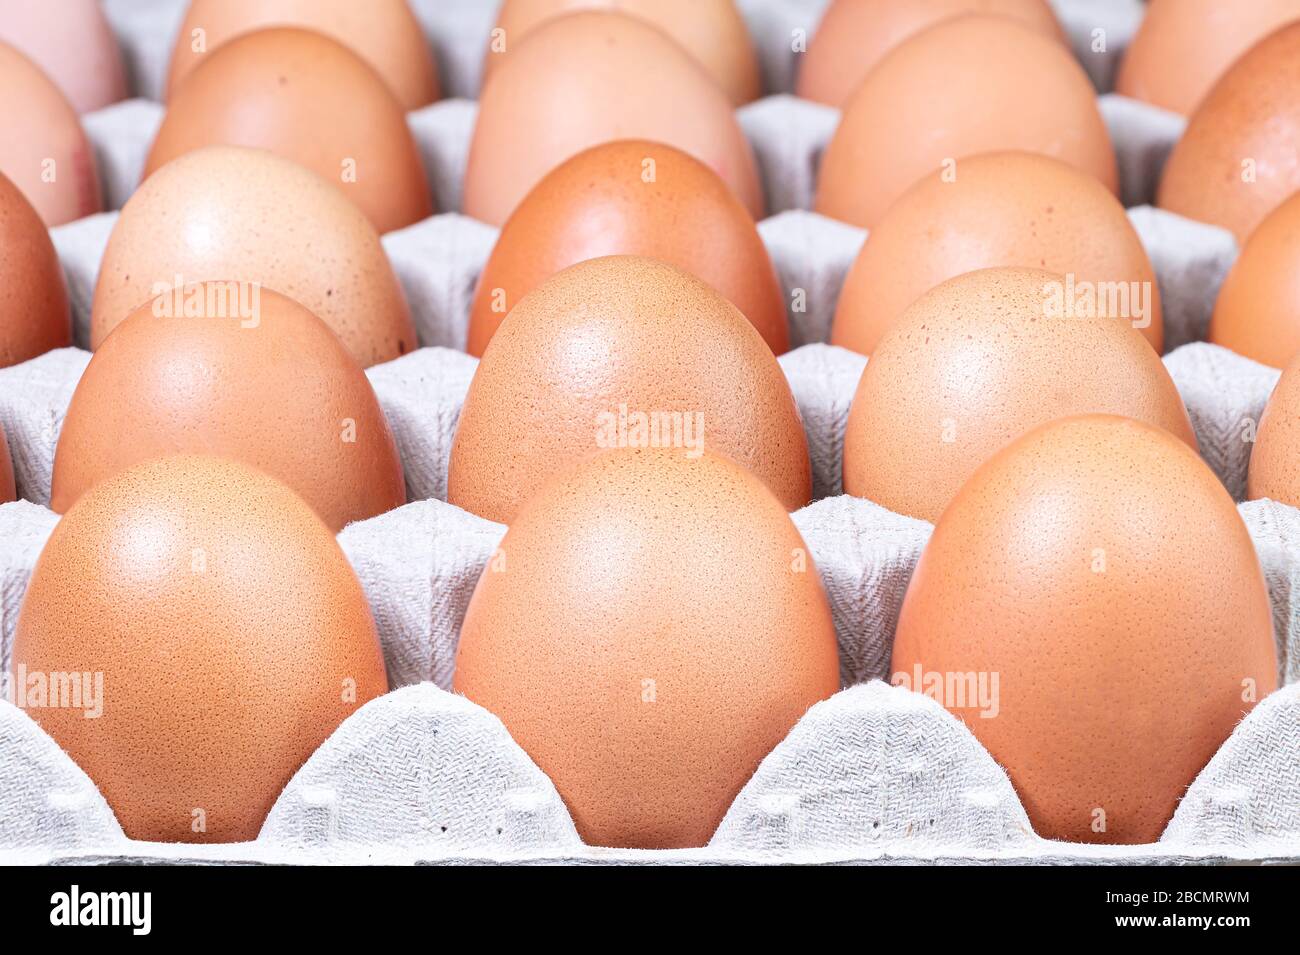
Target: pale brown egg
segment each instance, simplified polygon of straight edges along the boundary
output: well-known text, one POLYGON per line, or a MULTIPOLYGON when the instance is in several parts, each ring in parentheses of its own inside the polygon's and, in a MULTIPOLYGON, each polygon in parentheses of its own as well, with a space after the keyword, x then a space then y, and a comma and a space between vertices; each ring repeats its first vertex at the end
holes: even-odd
POLYGON ((1300 22, 1281 29, 1258 43, 1236 61, 1202 100, 1167 160, 1158 193, 1158 205, 1182 216, 1230 229, 1242 243, 1269 213, 1300 188, 1300 22))
POLYGON ((905 40, 926 28, 951 17, 973 13, 1011 17, 1041 35, 1064 43, 1064 34, 1047 0, 833 0, 824 12, 801 60, 796 93, 803 98, 841 108, 876 64, 889 52, 905 40))
POLYGON ((707 453, 695 459, 666 448, 607 451, 550 484, 522 510, 501 543, 496 564, 484 572, 469 604, 459 642, 454 688, 500 717, 508 731, 557 786, 585 843, 645 849, 702 846, 708 841, 745 781, 808 708, 839 688, 837 645, 830 609, 805 544, 783 507, 758 480, 727 459, 707 453))
POLYGON ((232 147, 212 147, 194 151, 168 164, 142 184, 123 209, 111 235, 101 265, 92 306, 91 345, 96 348, 124 317, 168 288, 208 280, 253 282, 287 295, 324 320, 363 367, 390 360, 419 347, 404 294, 376 232, 363 213, 326 182, 308 170, 265 151, 232 147))
POLYGON ((569 159, 547 175, 520 204, 505 225, 480 278, 470 318, 468 352, 480 356, 510 308, 546 278, 577 262, 610 254, 634 254, 656 258, 691 272, 718 290, 748 318, 777 355, 789 348, 789 333, 782 291, 767 251, 748 212, 722 180, 704 164, 671 146, 639 140, 625 140, 598 145, 569 159))
POLYGON ((94 111, 125 99, 127 95, 125 70, 117 40, 106 19, 100 0, 61 0, 57 3, 34 3, 29 0, 0 0, 0 40, 23 52, 53 80, 78 113, 94 111))
POLYGON ((935 171, 911 186, 890 208, 871 231, 842 288, 830 342, 869 355, 906 308, 924 292, 951 277, 977 269, 1002 266, 1025 266, 1073 276, 1078 283, 1122 283, 1137 293, 1145 314, 1129 317, 1159 354, 1163 346, 1163 322, 1159 291, 1151 262, 1121 203, 1095 179, 1058 160, 1032 153, 1010 152, 975 155, 957 163, 955 180, 935 171))
POLYGON ((60 674, 76 675, 81 698, 62 693, 26 710, 96 783, 125 831, 133 839, 173 842, 227 842, 252 840, 290 777, 347 716, 388 688, 377 633, 362 588, 332 534, 309 507, 282 483, 233 460, 181 454, 144 463, 112 478, 85 495, 56 526, 36 565, 18 619, 12 657, 16 684, 31 705, 36 686, 60 674))
POLYGON ((413 110, 439 99, 439 81, 432 51, 406 0, 369 0, 363 4, 350 0, 192 0, 178 32, 167 79, 170 94, 204 57, 234 37, 268 27, 291 26, 318 31, 349 47, 381 75, 405 111, 413 110))
POLYGON ((935 697, 962 720, 1010 776, 1037 834, 1076 842, 1143 843, 1158 840, 1184 792, 1245 714, 1277 686, 1277 664, 1269 596, 1250 535, 1222 483, 1187 444, 1141 422, 1105 415, 1062 419, 1043 426, 1008 447, 974 473, 939 521, 914 573, 901 610, 891 665, 894 681, 935 697))
POLYGON ((1141 24, 1125 54, 1116 81, 1116 92, 1177 113, 1189 115, 1228 68, 1258 41, 1289 22, 1300 20, 1300 0, 1253 0, 1247 3, 1226 3, 1222 0, 1148 0, 1141 24))
POLYGON ((1248 467, 1247 496, 1251 500, 1267 498, 1300 508, 1300 354, 1290 361, 1274 389, 1260 419, 1248 467))
POLYGON ((11 456, 4 429, 0 424, 0 504, 14 501, 16 497, 16 488, 11 456))
POLYGON ((701 66, 664 33, 637 17, 589 10, 550 19, 536 27, 493 74, 481 93, 464 186, 464 213, 494 225, 502 225, 521 200, 553 167, 586 148, 617 139, 645 139, 670 144, 696 157, 722 176, 756 219, 763 214, 763 198, 754 155, 733 114, 731 104, 701 66))
POLYGON ((171 290, 135 311, 101 343, 78 383, 62 426, 54 462, 51 509, 62 514, 93 486, 141 461, 178 451, 212 453, 236 459, 278 478, 304 498, 333 531, 405 504, 404 476, 393 437, 366 374, 326 325, 301 305, 269 289, 235 282, 208 282, 171 290))
POLYGON ((1294 195, 1272 211, 1250 235, 1220 289, 1208 331, 1208 340, 1261 363, 1279 368, 1287 366, 1300 351, 1300 195, 1294 195))
POLYGON ((14 184, 0 173, 0 368, 11 366, 72 343, 70 310, 62 268, 46 227, 37 212, 14 184))
POLYGON ((706 449, 726 455, 757 474, 789 511, 809 503, 812 472, 802 422, 783 371, 759 334, 738 310, 704 282, 664 262, 636 256, 613 256, 585 261, 549 278, 515 306, 491 341, 470 384, 451 451, 448 480, 448 502, 491 520, 508 523, 548 477, 603 449, 613 447, 673 447, 697 456, 706 449))
POLYGON ((15 184, 39 214, 46 227, 56 226, 99 212, 102 208, 99 178, 93 152, 76 111, 56 85, 31 60, 9 45, 0 41, 0 172, 15 184))
POLYGON ((845 491, 900 513, 934 522, 974 471, 1004 446, 1038 425, 1060 417, 1095 412, 1128 416, 1164 428, 1194 449, 1197 443, 1183 402, 1163 363, 1138 332, 1116 317, 1086 311, 1086 300, 1072 297, 1063 276, 1035 269, 999 268, 966 273, 937 286, 910 306, 874 352, 855 393, 845 433, 843 471, 845 491))
POLYGON ((757 58, 746 25, 733 0, 504 0, 499 10, 496 28, 484 64, 485 80, 526 36, 540 24, 563 14, 585 9, 607 9, 644 19, 668 35, 702 65, 736 106, 744 105, 760 96, 761 85, 757 58))
POLYGON ((950 175, 958 160, 986 151, 1019 150, 1051 155, 1095 177, 1114 194, 1118 188, 1117 164, 1107 130, 1098 110, 1094 88, 1078 62, 1060 43, 1037 34, 1008 17, 972 16, 952 17, 909 38, 882 59, 846 104, 839 126, 822 159, 815 208, 820 213, 861 227, 874 228, 888 208, 913 182, 938 170, 950 175))
POLYGON ((270 28, 236 37, 207 55, 174 92, 145 164, 146 177, 171 160, 206 145, 236 145, 263 148, 308 167, 357 204, 381 234, 406 226, 432 215, 433 205, 418 150, 399 102, 376 71, 344 45, 318 32, 294 28, 270 28))

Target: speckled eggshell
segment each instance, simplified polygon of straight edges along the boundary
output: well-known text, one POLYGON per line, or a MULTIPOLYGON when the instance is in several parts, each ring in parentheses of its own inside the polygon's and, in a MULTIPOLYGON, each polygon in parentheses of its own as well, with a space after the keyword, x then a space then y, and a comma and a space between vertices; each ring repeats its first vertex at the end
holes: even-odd
POLYGON ((404 478, 393 437, 366 375, 327 326, 302 306, 268 289, 260 289, 250 318, 221 308, 228 282, 191 285, 140 308, 116 328, 98 348, 78 383, 62 426, 54 463, 51 508, 61 514, 93 486, 141 461, 177 451, 214 453, 240 460, 281 480, 305 499, 333 531, 405 504, 404 478))
POLYGON ((911 302, 929 289, 954 276, 977 269, 1001 266, 1025 266, 1075 276, 1077 282, 1135 282, 1150 296, 1149 321, 1141 330, 1158 354, 1163 348, 1163 324, 1159 291, 1151 262, 1121 203, 1097 180, 1058 160, 1038 154, 1013 152, 978 155, 958 162, 955 181, 936 171, 916 183, 893 204, 870 234, 842 287, 830 342, 869 355, 911 302))
POLYGON ((480 356, 510 307, 548 277, 577 262, 609 254, 635 254, 656 258, 688 271, 712 285, 747 316, 775 354, 789 348, 789 333, 783 294, 767 251, 748 212, 722 180, 704 164, 671 146, 637 140, 626 140, 594 146, 561 164, 533 189, 508 220, 479 280, 468 331, 468 352, 480 356))
POLYGON ((1260 419, 1248 468, 1247 497, 1252 500, 1266 498, 1300 508, 1300 354, 1288 364, 1279 380, 1260 419))
POLYGON ((951 17, 974 13, 1010 17, 1043 36, 1065 42, 1060 25, 1046 0, 833 0, 824 13, 808 44, 807 53, 801 58, 796 92, 800 97, 841 108, 876 64, 889 52, 917 32, 951 17))
POLYGON ((646 849, 702 846, 708 841, 745 781, 809 707, 839 689, 837 646, 830 609, 803 540, 781 505, 758 480, 727 459, 708 453, 693 459, 666 448, 610 450, 550 484, 526 506, 503 539, 495 566, 484 571, 468 607, 460 640, 453 688, 500 717, 508 731, 557 786, 585 843, 646 849))
POLYGON ((62 269, 47 229, 36 211, 19 190, 5 175, 0 174, 0 368, 11 366, 72 343, 70 310, 62 269))
POLYGON ((1300 351, 1300 194, 1283 201, 1250 235, 1221 287, 1208 331, 1208 340, 1261 363, 1280 368, 1287 366, 1300 351))
POLYGON ((164 288, 207 280, 255 282, 293 298, 322 319, 338 336, 363 368, 396 358, 419 347, 404 294, 376 232, 364 215, 327 183, 308 170, 265 151, 233 147, 210 147, 187 154, 153 174, 128 201, 115 225, 101 265, 92 306, 91 345, 96 348, 121 320, 164 288))
POLYGON ((1140 26, 1125 54, 1116 79, 1116 92, 1180 114, 1190 114, 1233 62, 1263 38, 1289 22, 1300 20, 1300 0, 1253 0, 1243 3, 1226 3, 1222 0, 1148 0, 1140 26))
POLYGON ((0 0, 0 39, 22 51, 52 79, 79 114, 97 110, 126 98, 127 94, 124 64, 118 44, 104 14, 100 0, 61 0, 55 3, 42 3, 29 0, 0 0))
POLYGON ((321 32, 354 51, 381 75, 405 110, 414 110, 439 98, 439 82, 432 51, 406 0, 368 0, 362 4, 353 0, 192 0, 176 39, 167 80, 167 90, 174 90, 204 57, 235 36, 274 26, 294 26, 321 32))
POLYGON ((464 213, 493 225, 502 225, 525 195, 555 166, 588 147, 619 139, 647 139, 678 147, 708 165, 733 189, 755 219, 763 214, 763 198, 754 155, 734 116, 731 103, 698 63, 661 31, 640 18, 602 11, 583 11, 551 19, 535 28, 498 68, 482 90, 464 185, 464 213))
POLYGON ((0 172, 15 184, 39 214, 46 227, 56 226, 99 212, 102 208, 99 178, 92 149, 81 126, 77 112, 56 85, 29 59, 7 43, 0 44, 0 172))
POLYGON ((1268 593, 1251 538, 1225 488, 1191 448, 1159 429, 1124 417, 1086 416, 1054 421, 1026 435, 985 464, 963 488, 938 523, 912 578, 902 607, 891 663, 894 681, 917 688, 918 667, 923 680, 985 680, 984 701, 928 688, 968 727, 1008 773, 1039 836, 1077 842, 1142 844, 1158 840, 1183 793, 1247 712, 1277 686, 1277 663, 1268 593))
POLYGON ((1201 101, 1166 163, 1157 196, 1158 206, 1195 220, 1228 228, 1242 243, 1272 210, 1300 188, 1300 22, 1272 33, 1236 61, 1201 101))
POLYGON ((605 448, 655 440, 647 416, 679 413, 681 425, 660 430, 660 442, 723 453, 754 472, 790 511, 808 504, 811 492, 811 472, 805 433, 786 378, 767 345, 737 308, 700 280, 668 264, 637 256, 612 256, 582 262, 548 279, 513 308, 486 350, 473 379, 461 413, 450 456, 448 502, 491 520, 508 523, 548 477, 605 448), (646 429, 639 429, 634 415, 646 415, 646 429))
POLYGON ((132 839, 168 842, 230 842, 252 840, 290 777, 344 719, 388 687, 377 633, 361 586, 331 533, 308 506, 284 485, 237 462, 182 454, 141 464, 105 482, 83 497, 56 526, 34 569, 17 624, 11 663, 30 674, 102 673, 102 715, 87 719, 82 708, 43 706, 26 710, 95 782, 132 839))
POLYGON ((644 19, 668 35, 705 68, 711 77, 727 94, 733 104, 739 107, 759 97, 761 90, 758 62, 747 27, 733 0, 504 0, 498 13, 497 28, 501 33, 494 35, 484 65, 485 79, 537 25, 557 16, 584 9, 607 9, 644 19))
POLYGON ((1118 190, 1117 166, 1109 135, 1097 107, 1095 88, 1067 48, 1005 17, 970 15, 950 18, 909 38, 882 59, 846 104, 839 125, 822 159, 815 211, 864 228, 874 228, 889 207, 912 183, 956 160, 983 152, 1017 150, 1051 155, 1097 178, 1112 194, 1118 190))
POLYGON ((4 429, 0 424, 0 504, 11 502, 16 499, 16 488, 11 456, 4 429))
POLYGON ((227 144, 263 148, 310 168, 358 205, 381 234, 406 226, 432 215, 432 199, 418 152, 402 107, 379 74, 348 48, 322 34, 295 28, 270 28, 237 37, 208 54, 171 95, 169 107, 146 161, 146 177, 171 160, 203 146, 227 144))
POLYGON ((1064 282, 1061 276, 1034 269, 1000 268, 967 273, 941 284, 913 304, 877 347, 858 384, 846 428, 843 471, 845 491, 907 515, 934 522, 971 474, 1005 445, 1038 425, 1060 417, 1093 412, 1125 415, 1165 429, 1195 449, 1196 443, 1186 409, 1164 365, 1138 332, 1114 318, 1050 317, 1045 308, 1047 286, 1064 282))

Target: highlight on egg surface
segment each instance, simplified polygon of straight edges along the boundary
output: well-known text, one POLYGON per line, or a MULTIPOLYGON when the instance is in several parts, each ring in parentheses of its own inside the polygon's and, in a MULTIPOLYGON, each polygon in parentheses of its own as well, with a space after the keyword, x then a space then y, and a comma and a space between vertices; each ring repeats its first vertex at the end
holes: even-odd
POLYGON ((406 226, 433 214, 432 198, 417 148, 400 103, 376 71, 346 46, 316 31, 276 26, 238 36, 208 54, 171 95, 165 116, 146 159, 145 177, 172 160, 205 146, 228 145, 262 148, 308 167, 359 206, 381 234, 406 226))
POLYGON ((720 292, 750 320, 776 355, 789 348, 789 329, 782 291, 766 247, 747 211, 723 181, 704 164, 672 146, 640 140, 623 140, 592 147, 562 163, 533 188, 507 221, 480 277, 470 316, 467 351, 480 356, 510 308, 546 278, 577 262, 612 254, 635 254, 658 259, 695 274, 720 292))
POLYGON ((612 447, 672 447, 697 457, 706 450, 727 455, 757 475, 789 511, 809 503, 811 470, 804 428, 788 382, 770 349, 740 311, 704 282, 666 263, 639 256, 611 256, 580 262, 545 281, 515 306, 488 345, 465 398, 451 451, 448 478, 448 502, 491 520, 510 524, 520 508, 551 476, 600 451, 612 447))
POLYGON ((1245 715, 1277 686, 1278 672, 1269 595, 1251 537, 1223 484, 1188 445, 1156 427, 1113 415, 1092 415, 1054 420, 1018 439, 977 470, 939 520, 912 577, 901 611, 891 661, 892 681, 917 689, 917 679, 966 725, 1008 774, 1039 837, 1075 842, 1146 844, 1159 839, 1185 791, 1245 715), (980 707, 936 687, 954 685, 951 674, 983 684, 991 705, 980 707))
POLYGON ((500 545, 506 571, 485 570, 468 605, 457 655, 454 689, 493 713, 560 791, 583 841, 590 845, 650 848, 701 846, 708 841, 746 780, 809 707, 839 689, 839 662, 830 608, 803 540, 781 504, 757 478, 727 459, 707 451, 696 458, 669 447, 607 450, 551 482, 525 506, 500 545))
POLYGON ((1036 426, 1056 418, 1092 412, 1125 415, 1162 428, 1194 449, 1197 443, 1183 402, 1163 363, 1138 332, 1119 316, 1085 311, 1086 299, 1070 297, 1068 277, 1036 269, 998 268, 966 273, 937 286, 910 306, 872 354, 854 396, 844 436, 843 478, 845 492, 913 517, 935 522, 973 472, 1003 447, 1036 426))
POLYGON ((29 58, 57 85, 76 112, 83 114, 106 107, 127 97, 125 69, 118 43, 107 21, 100 0, 61 0, 57 3, 35 3, 30 0, 0 0, 0 41, 10 44, 29 58))
POLYGON ((13 182, 0 172, 0 281, 4 282, 0 296, 0 368, 12 366, 72 343, 71 316, 63 272, 55 248, 39 215, 13 182))
POLYGON ((134 310, 171 288, 208 280, 247 283, 272 289, 298 302, 324 321, 364 368, 412 352, 419 346, 406 299, 377 233, 363 213, 330 184, 307 169, 263 150, 222 146, 192 151, 161 168, 136 190, 115 224, 101 263, 91 309, 90 347, 97 348, 112 330, 134 310))
POLYGON ((36 564, 17 622, 10 673, 24 687, 32 676, 69 673, 84 681, 81 706, 34 706, 26 711, 94 781, 129 838, 165 842, 229 842, 253 840, 290 777, 338 725, 367 701, 387 691, 387 677, 374 623, 361 586, 329 529, 300 497, 269 476, 233 461, 202 455, 175 455, 139 464, 86 493, 55 527, 36 564))

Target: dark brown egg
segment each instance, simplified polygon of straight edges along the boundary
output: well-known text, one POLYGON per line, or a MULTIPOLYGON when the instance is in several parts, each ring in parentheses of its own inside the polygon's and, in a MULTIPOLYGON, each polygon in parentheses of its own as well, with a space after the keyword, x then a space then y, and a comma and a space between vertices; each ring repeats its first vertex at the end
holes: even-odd
POLYGON ((45 225, 36 211, 19 190, 6 176, 0 173, 0 367, 15 365, 54 349, 72 345, 71 319, 62 267, 45 225))

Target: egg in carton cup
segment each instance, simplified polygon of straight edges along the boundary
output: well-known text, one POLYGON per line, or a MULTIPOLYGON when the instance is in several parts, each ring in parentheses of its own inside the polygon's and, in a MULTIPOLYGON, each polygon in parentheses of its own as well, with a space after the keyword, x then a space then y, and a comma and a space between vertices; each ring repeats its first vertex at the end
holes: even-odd
MULTIPOLYGON (((388 861, 832 862, 897 860, 1079 863, 1271 860, 1300 857, 1300 615, 1291 601, 1300 579, 1300 511, 1265 499, 1239 503, 1269 584, 1283 683, 1242 721, 1188 790, 1158 843, 1093 847, 1038 838, 1008 777, 961 721, 927 696, 885 684, 901 601, 932 526, 842 493, 843 431, 866 357, 826 344, 841 287, 867 232, 810 211, 820 158, 838 122, 838 110, 778 91, 736 111, 758 161, 770 214, 758 226, 788 299, 792 350, 778 358, 803 417, 812 465, 813 502, 792 515, 821 574, 833 613, 844 690, 810 709, 745 784, 706 848, 639 852, 586 846, 552 783, 489 712, 450 691, 459 630, 475 584, 506 530, 446 502, 450 445, 477 360, 463 352, 475 284, 496 239, 496 228, 449 210, 385 235, 382 241, 411 305, 421 349, 366 370, 399 446, 410 504, 343 528, 337 539, 361 581, 377 624, 392 690, 349 717, 304 764, 277 800, 256 841, 219 846, 129 841, 93 782, 19 707, 0 701, 0 859, 17 860, 388 861)), ((1100 106, 1116 148, 1123 198, 1156 272, 1165 311, 1166 366, 1186 404, 1203 458, 1240 502, 1251 445, 1241 439, 1241 422, 1258 420, 1279 373, 1202 340, 1219 286, 1237 254, 1232 234, 1149 206, 1164 160, 1183 127, 1181 117, 1106 91, 1142 13, 1138 2, 1059 0, 1054 4, 1074 49, 1101 94, 1100 106)), ((48 509, 55 445, 75 385, 87 366, 91 297, 116 211, 51 229, 68 281, 78 345, 0 371, 0 422, 8 432, 20 501, 0 507, 0 668, 7 668, 18 612, 30 573, 59 517, 48 509)), ((438 209, 458 210, 492 8, 472 0, 415 0, 412 5, 439 57, 445 99, 407 114, 438 209)), ((162 114, 158 99, 183 2, 107 0, 138 97, 83 118, 99 159, 108 209, 118 209, 133 194, 162 114)), ((768 91, 794 89, 792 38, 813 32, 824 0, 741 0, 768 91)))

